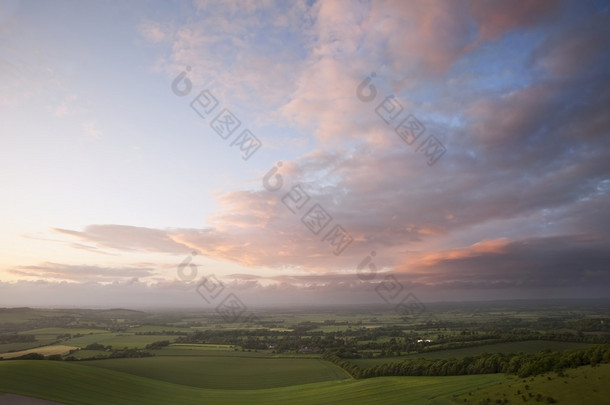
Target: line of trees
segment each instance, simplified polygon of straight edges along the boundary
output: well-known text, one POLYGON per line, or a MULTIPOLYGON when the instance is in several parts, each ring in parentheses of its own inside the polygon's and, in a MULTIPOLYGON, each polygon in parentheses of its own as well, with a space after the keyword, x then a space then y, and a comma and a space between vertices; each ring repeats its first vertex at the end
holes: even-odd
POLYGON ((166 347, 170 345, 170 341, 168 340, 164 340, 160 341, 157 341, 149 344, 144 347, 148 350, 155 350, 160 349, 164 347, 166 347))
POLYGON ((560 372, 565 369, 588 365, 594 366, 601 363, 610 363, 610 345, 597 345, 586 348, 568 350, 563 352, 552 352, 547 350, 534 354, 509 354, 495 353, 457 359, 411 359, 383 364, 368 368, 363 368, 340 356, 336 352, 328 351, 324 353, 323 358, 341 367, 355 378, 367 378, 385 376, 440 376, 503 373, 515 374, 522 378, 552 371, 560 372))

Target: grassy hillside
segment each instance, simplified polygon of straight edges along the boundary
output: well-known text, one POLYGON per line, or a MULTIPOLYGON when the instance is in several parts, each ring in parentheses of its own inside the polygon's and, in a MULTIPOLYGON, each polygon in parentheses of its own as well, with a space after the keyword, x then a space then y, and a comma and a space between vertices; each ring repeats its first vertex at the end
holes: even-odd
POLYGON ((32 396, 73 404, 104 405, 110 403, 118 405, 138 404, 163 405, 170 403, 178 405, 197 404, 287 404, 295 405, 308 404, 424 404, 447 404, 445 397, 502 381, 504 377, 497 375, 462 376, 454 377, 391 377, 356 380, 349 379, 261 390, 221 390, 190 387, 91 366, 74 363, 42 361, 1 361, 0 366, 0 391, 32 396))
POLYGON ((595 367, 587 366, 567 370, 560 374, 553 372, 528 378, 509 377, 501 383, 466 393, 456 398, 457 403, 464 404, 493 404, 497 403, 514 404, 543 403, 554 403, 570 405, 579 404, 585 404, 606 405, 610 404, 610 384, 606 383, 610 380, 610 364, 603 364, 595 367))

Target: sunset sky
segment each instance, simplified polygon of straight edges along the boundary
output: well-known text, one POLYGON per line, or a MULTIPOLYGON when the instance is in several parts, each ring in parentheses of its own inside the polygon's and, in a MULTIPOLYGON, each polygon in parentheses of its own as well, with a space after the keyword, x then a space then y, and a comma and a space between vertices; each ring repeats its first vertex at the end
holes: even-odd
POLYGON ((610 297, 610 3, 601 1, 183 1, 169 2, 0 1, 0 306, 181 307, 214 308, 194 291, 198 282, 216 279, 248 305, 385 304, 379 286, 390 281, 423 302, 502 299, 610 297))

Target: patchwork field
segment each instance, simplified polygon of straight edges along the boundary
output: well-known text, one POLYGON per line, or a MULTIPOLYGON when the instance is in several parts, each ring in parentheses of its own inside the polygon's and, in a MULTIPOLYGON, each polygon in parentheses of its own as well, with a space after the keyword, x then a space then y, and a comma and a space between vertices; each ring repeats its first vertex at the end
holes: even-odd
POLYGON ((598 344, 610 341, 610 319, 605 306, 590 308, 585 306, 560 314, 555 306, 525 312, 518 303, 503 310, 483 308, 470 314, 463 308, 451 308, 420 319, 402 318, 392 311, 362 310, 307 312, 259 312, 261 323, 245 327, 224 323, 218 315, 202 312, 160 313, 120 310, 75 310, 0 309, 0 347, 13 358, 32 352, 47 356, 46 360, 0 360, 0 391, 70 404, 295 404, 485 404, 516 404, 555 401, 561 404, 607 404, 610 355, 610 346, 598 344), (476 357, 484 353, 526 353, 514 362, 519 365, 509 374, 496 374, 492 357, 473 362, 467 371, 455 369, 456 374, 488 373, 445 377, 440 365, 421 362, 413 375, 430 375, 425 377, 401 376, 403 369, 381 366, 367 374, 361 369, 412 358, 440 359, 476 357), (565 375, 545 374, 545 358, 530 355, 542 350, 560 352, 565 375), (513 374, 535 376, 520 379, 513 374), (428 344, 420 344, 421 339, 433 340, 428 344), (18 313, 28 322, 19 322, 18 313), (575 368, 584 364, 602 365, 575 368), (539 370, 527 375, 523 370, 539 370), (428 351, 434 347, 443 347, 438 351, 428 351), (500 339, 511 342, 496 343, 500 339))

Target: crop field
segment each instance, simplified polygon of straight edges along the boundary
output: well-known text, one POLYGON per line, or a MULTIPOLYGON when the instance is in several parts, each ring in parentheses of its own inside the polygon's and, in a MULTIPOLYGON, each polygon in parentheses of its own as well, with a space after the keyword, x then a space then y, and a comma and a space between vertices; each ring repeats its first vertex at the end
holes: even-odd
POLYGON ((105 405, 109 403, 120 405, 143 404, 158 405, 173 404, 236 404, 240 403, 257 404, 356 404, 448 404, 452 403, 448 397, 503 381, 504 377, 497 375, 463 376, 438 378, 432 377, 386 377, 363 380, 346 379, 276 388, 250 390, 206 389, 177 384, 87 365, 74 363, 39 361, 2 361, 0 365, 0 391, 43 398, 70 404, 105 405), (30 384, 33 379, 38 384, 30 384))
POLYGON ((133 359, 113 359, 101 361, 88 361, 83 364, 179 384, 203 388, 232 389, 252 389, 271 388, 325 381, 345 379, 350 377, 344 370, 326 361, 318 359, 282 359, 216 356, 208 357, 184 357, 160 356, 156 357, 133 359))
POLYGON ((72 350, 79 349, 73 346, 59 345, 53 345, 51 346, 47 346, 26 350, 8 353, 0 354, 0 358, 9 359, 25 355, 32 353, 37 353, 41 354, 45 356, 56 355, 66 355, 72 350))

